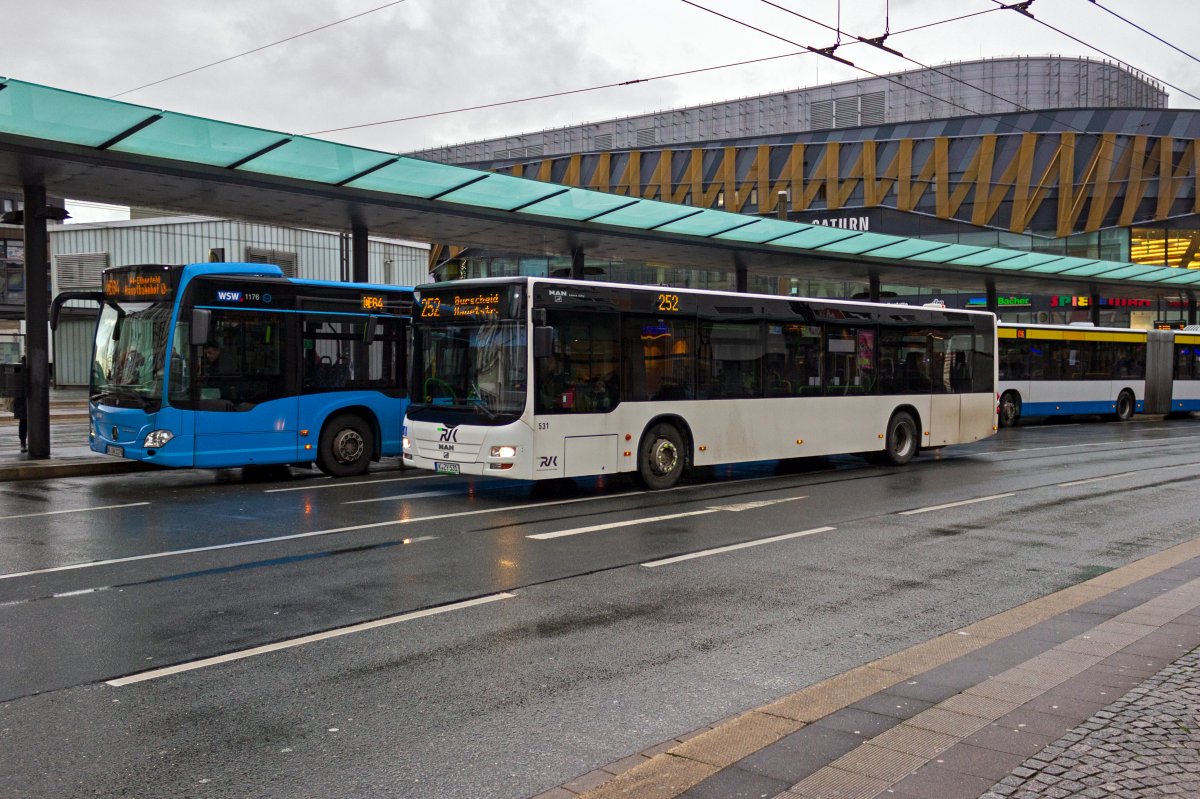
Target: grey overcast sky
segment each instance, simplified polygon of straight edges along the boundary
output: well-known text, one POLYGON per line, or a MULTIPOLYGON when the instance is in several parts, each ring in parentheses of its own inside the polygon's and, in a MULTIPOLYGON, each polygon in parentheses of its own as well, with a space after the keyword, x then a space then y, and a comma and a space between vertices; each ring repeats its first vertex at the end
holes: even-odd
MULTIPOLYGON (((125 101, 293 133, 306 133, 654 77, 799 51, 792 45, 695 7, 704 6, 797 43, 821 48, 835 43, 836 34, 781 10, 790 9, 835 27, 841 17, 843 57, 879 74, 914 68, 912 63, 851 40, 904 29, 998 7, 994 0, 846 0, 776 0, 586 0, 405 0, 373 13, 119 97, 125 101)), ((389 0, 331 0, 319 3, 278 0, 193 0, 60 0, 52 3, 5 3, 5 43, 0 59, 0 75, 85 93, 110 96, 383 6, 389 0)), ((811 54, 558 97, 325 134, 321 138, 397 152, 864 77, 865 73, 811 54)), ((1106 57, 1009 9, 994 12, 889 38, 888 44, 925 65, 995 56, 1055 54, 1106 57)), ((1200 62, 1159 42, 1087 0, 1034 0, 1030 9, 1036 17, 1157 78, 1200 96, 1200 62)), ((1200 7, 1195 0, 1100 0, 1101 4, 1195 56, 1200 53, 1200 7)), ((1200 107, 1200 101, 1168 87, 1171 107, 1200 107)))

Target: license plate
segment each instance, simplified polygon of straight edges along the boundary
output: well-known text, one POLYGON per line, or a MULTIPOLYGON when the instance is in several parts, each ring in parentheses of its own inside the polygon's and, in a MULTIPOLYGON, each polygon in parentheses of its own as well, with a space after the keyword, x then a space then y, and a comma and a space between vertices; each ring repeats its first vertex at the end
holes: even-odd
POLYGON ((436 462, 434 466, 434 471, 438 473, 455 474, 460 474, 459 463, 436 462))
POLYGON ((124 448, 119 446, 111 445, 106 445, 106 454, 113 456, 120 457, 124 457, 124 448))

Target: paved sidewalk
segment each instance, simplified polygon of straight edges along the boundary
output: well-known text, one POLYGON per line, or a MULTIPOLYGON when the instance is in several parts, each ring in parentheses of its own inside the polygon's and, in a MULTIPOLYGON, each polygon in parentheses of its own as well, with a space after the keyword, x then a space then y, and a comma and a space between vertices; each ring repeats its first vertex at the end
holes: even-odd
POLYGON ((792 799, 933 799, 1200 796, 1200 651, 1200 538, 824 681, 716 725, 681 736, 586 774, 535 799, 676 799, 733 799, 741 797, 792 799))
POLYGON ((86 424, 88 420, 87 395, 85 389, 52 389, 50 393, 51 457, 47 459, 32 459, 20 452, 17 431, 17 422, 9 410, 0 412, 0 482, 16 480, 38 479, 91 475, 127 473, 157 468, 143 463, 108 456, 90 451, 86 438, 86 424))

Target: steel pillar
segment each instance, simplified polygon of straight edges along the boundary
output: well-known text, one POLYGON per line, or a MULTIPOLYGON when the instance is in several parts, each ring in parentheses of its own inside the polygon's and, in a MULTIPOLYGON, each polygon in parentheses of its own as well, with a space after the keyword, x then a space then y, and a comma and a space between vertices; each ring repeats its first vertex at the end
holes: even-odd
POLYGON ((991 277, 986 280, 986 309, 991 313, 996 314, 998 308, 997 293, 994 281, 991 277))
POLYGON ((355 225, 351 231, 351 281, 359 283, 369 282, 368 235, 368 230, 365 226, 355 225))
POLYGON ((585 266, 585 251, 581 248, 576 248, 571 251, 571 270, 570 274, 572 280, 582 280, 586 279, 585 266))
POLYGON ((28 451, 30 459, 46 459, 50 454, 49 395, 49 343, 48 320, 49 271, 46 212, 46 189, 39 185, 26 185, 23 192, 24 218, 26 354, 27 358, 28 391, 27 395, 28 451))

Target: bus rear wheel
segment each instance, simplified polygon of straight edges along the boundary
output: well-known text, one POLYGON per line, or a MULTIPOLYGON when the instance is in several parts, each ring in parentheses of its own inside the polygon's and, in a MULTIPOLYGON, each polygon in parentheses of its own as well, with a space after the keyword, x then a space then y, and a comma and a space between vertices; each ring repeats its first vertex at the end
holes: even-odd
POLYGON ((918 435, 916 422, 911 414, 906 411, 898 411, 890 418, 887 429, 883 457, 885 463, 897 466, 905 465, 914 457, 918 449, 918 435))
POLYGON ((650 428, 643 436, 639 449, 638 462, 638 478, 645 487, 652 490, 659 490, 673 487, 682 477, 686 460, 683 437, 674 425, 667 423, 659 423, 650 428))
POLYGON ((999 426, 1004 428, 1015 426, 1020 416, 1021 406, 1021 402, 1019 396, 1014 392, 1010 391, 1004 393, 1001 398, 999 405, 999 426))
POLYGON ((1133 417, 1135 409, 1135 400, 1133 394, 1127 390, 1122 390, 1117 399, 1116 404, 1116 417, 1117 421, 1129 421, 1133 417))
POLYGON ((322 430, 318 445, 317 464, 321 471, 331 476, 340 477, 365 474, 368 469, 374 449, 374 437, 370 427, 360 416, 353 414, 342 414, 329 421, 322 430))

